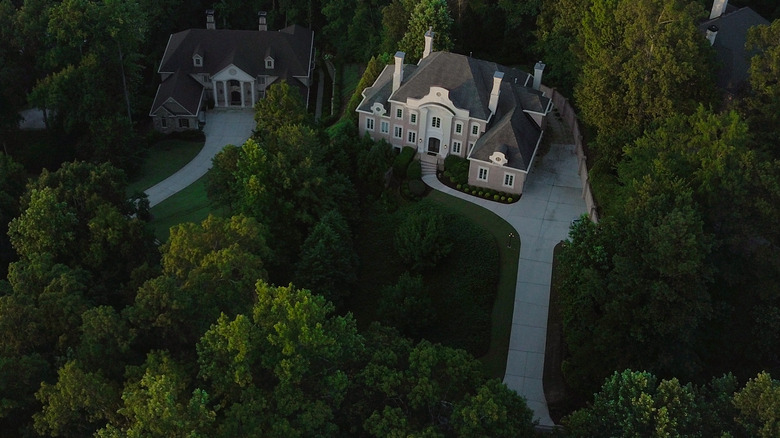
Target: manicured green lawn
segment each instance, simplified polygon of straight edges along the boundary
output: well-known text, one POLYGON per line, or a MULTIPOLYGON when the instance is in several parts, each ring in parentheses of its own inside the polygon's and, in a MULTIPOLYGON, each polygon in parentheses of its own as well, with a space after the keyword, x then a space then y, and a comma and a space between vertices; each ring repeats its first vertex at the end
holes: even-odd
POLYGON ((181 223, 188 222, 200 223, 203 220, 210 214, 221 215, 223 212, 219 209, 214 209, 210 204, 207 197, 205 187, 205 180, 208 175, 208 173, 191 185, 155 206, 151 209, 152 219, 151 225, 154 229, 156 237, 162 242, 167 241, 170 227, 181 223))
MULTIPOLYGON (((462 200, 433 191, 422 203, 442 211, 458 230, 453 236, 454 251, 434 269, 423 274, 424 283, 430 294, 437 316, 434 324, 425 331, 424 337, 434 342, 465 349, 481 357, 487 374, 492 377, 502 378, 505 370, 514 300, 519 244, 516 238, 512 248, 506 248, 507 236, 514 231, 507 223, 493 213, 462 200)), ((367 213, 356 231, 356 248, 360 257, 359 287, 347 303, 347 307, 356 316, 359 326, 366 327, 371 321, 378 320, 377 310, 382 288, 395 283, 397 279, 406 269, 397 258, 392 241, 397 224, 408 209, 417 208, 417 203, 403 205, 399 211, 391 214, 378 211, 367 213)))
POLYGON ((480 358, 489 376, 499 378, 503 378, 505 371, 512 322, 520 247, 519 239, 513 238, 511 249, 507 246, 509 233, 516 233, 514 229, 504 220, 491 212, 476 205, 452 196, 435 191, 426 196, 452 212, 462 215, 489 232, 494 238, 499 249, 500 273, 495 300, 491 317, 492 326, 489 351, 480 358))
POLYGON ((137 191, 143 191, 163 180, 177 171, 193 159, 203 147, 204 142, 196 142, 173 139, 167 139, 154 144, 149 150, 145 158, 144 163, 138 177, 128 185, 128 193, 134 193, 137 191))

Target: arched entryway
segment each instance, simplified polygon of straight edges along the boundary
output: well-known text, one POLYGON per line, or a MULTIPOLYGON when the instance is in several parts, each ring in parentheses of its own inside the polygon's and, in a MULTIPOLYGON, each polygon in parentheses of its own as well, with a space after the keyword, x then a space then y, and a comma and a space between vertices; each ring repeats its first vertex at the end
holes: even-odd
POLYGON ((428 146, 427 151, 430 153, 439 153, 441 140, 437 138, 431 137, 428 141, 428 146))

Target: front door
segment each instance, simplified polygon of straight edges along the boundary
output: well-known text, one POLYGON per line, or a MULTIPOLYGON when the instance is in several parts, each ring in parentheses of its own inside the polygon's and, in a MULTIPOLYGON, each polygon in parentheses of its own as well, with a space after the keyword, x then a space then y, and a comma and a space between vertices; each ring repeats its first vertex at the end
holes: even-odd
POLYGON ((433 138, 429 138, 428 148, 428 152, 431 153, 438 153, 440 148, 440 139, 431 137, 433 138))

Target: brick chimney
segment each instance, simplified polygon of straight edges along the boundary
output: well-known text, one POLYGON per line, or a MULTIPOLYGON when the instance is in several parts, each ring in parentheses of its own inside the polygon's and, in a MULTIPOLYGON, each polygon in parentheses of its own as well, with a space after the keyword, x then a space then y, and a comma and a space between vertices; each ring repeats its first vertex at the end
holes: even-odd
POLYGON ((211 30, 215 29, 215 22, 214 15, 215 11, 213 9, 210 9, 206 10, 206 29, 211 29, 211 30))
POLYGON ((267 24, 266 20, 267 16, 267 12, 265 11, 259 11, 258 14, 258 30, 261 31, 267 31, 267 24))
POLYGON ((709 18, 711 19, 720 17, 724 14, 728 5, 728 0, 714 0, 712 10, 709 18))
POLYGON ((495 114, 497 109, 498 102, 500 91, 500 87, 504 74, 503 72, 495 71, 493 78, 493 85, 489 101, 488 108, 490 111, 491 115, 495 114))
POLYGON ((707 28, 706 33, 706 37, 710 44, 710 45, 714 45, 715 40, 718 32, 719 30, 718 26, 714 25, 711 25, 707 28))
POLYGON ((405 52, 398 51, 395 55, 395 67, 393 75, 393 86, 392 91, 393 93, 398 90, 403 81, 403 65, 405 56, 405 52))
POLYGON ((533 87, 534 90, 539 90, 541 85, 542 78, 542 74, 545 67, 545 64, 540 61, 535 64, 534 68, 533 87))
POLYGON ((432 30, 432 25, 424 35, 424 50, 422 56, 422 60, 428 56, 432 53, 432 47, 434 35, 435 34, 432 30))

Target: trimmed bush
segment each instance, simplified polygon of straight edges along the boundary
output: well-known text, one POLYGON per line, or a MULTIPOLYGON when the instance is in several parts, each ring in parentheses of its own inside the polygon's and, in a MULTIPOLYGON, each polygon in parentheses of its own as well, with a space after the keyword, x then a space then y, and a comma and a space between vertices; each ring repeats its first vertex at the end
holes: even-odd
POLYGON ((421 180, 422 175, 421 162, 418 160, 413 160, 409 165, 407 169, 407 179, 412 180, 421 180))
POLYGON ((508 199, 507 197, 507 202, 509 203, 513 202, 513 198, 509 197, 508 199))
POLYGON ((450 180, 455 184, 468 184, 469 161, 465 159, 454 155, 450 155, 445 158, 445 175, 448 171, 450 180))
POLYGON ((456 188, 459 190, 462 190, 462 184, 457 184, 456 188))
POLYGON ((493 198, 495 201, 499 201, 500 197, 497 193, 496 195, 493 196, 493 198))
POLYGON ((507 198, 505 197, 507 196, 501 196, 500 199, 502 202, 505 202, 507 198))
POLYGON ((399 154, 395 158, 393 165, 393 173, 397 178, 402 179, 406 179, 406 172, 416 153, 415 149, 407 146, 403 148, 399 154))

